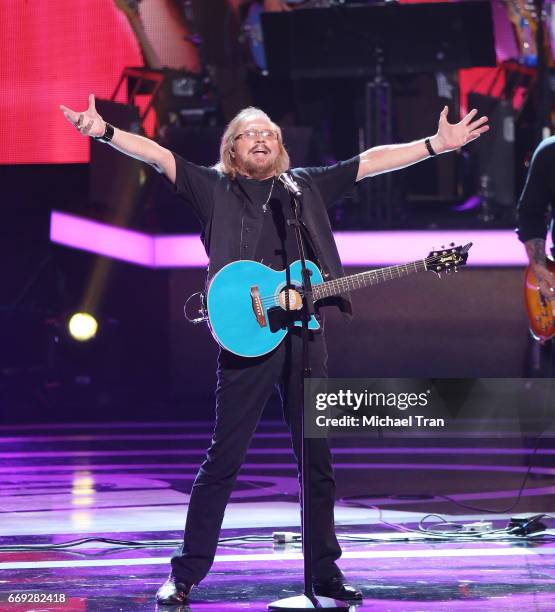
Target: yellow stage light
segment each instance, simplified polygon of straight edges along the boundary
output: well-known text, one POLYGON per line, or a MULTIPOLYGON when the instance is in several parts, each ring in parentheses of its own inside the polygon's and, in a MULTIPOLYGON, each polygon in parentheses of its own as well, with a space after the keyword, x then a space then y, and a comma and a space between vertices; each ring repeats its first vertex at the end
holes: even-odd
POLYGON ((77 313, 72 315, 68 324, 69 333, 75 340, 83 342, 90 340, 96 335, 98 328, 98 323, 94 317, 87 313, 77 313))

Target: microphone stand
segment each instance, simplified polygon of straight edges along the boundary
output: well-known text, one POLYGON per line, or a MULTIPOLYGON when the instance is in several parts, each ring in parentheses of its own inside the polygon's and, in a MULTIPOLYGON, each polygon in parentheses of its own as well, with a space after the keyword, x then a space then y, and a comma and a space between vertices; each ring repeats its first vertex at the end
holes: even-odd
POLYGON ((310 454, 311 440, 305 438, 305 422, 304 381, 312 376, 309 359, 309 331, 308 326, 311 316, 315 313, 310 276, 311 272, 307 269, 301 229, 300 212, 302 195, 294 181, 295 191, 283 181, 290 195, 294 218, 287 220, 287 224, 294 227, 301 265, 302 281, 302 296, 303 306, 301 314, 302 322, 302 347, 303 391, 300 395, 301 401, 301 486, 301 520, 302 548, 304 563, 304 595, 290 597, 274 601, 268 605, 268 610, 303 610, 324 608, 328 610, 345 610, 350 608, 349 603, 322 596, 316 596, 313 589, 312 578, 312 508, 311 487, 310 454))
POLYGON ((550 49, 546 48, 544 10, 545 0, 534 0, 534 5, 537 16, 537 27, 535 39, 537 59, 537 84, 538 106, 536 129, 537 143, 551 135, 551 120, 550 116, 551 102, 551 95, 549 79, 549 70, 547 60, 550 55, 550 49))

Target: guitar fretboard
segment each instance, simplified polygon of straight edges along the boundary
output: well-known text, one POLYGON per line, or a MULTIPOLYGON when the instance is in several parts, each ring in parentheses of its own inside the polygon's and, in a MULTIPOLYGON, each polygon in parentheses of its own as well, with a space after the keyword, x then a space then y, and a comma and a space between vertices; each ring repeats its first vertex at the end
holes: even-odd
POLYGON ((313 286, 313 292, 314 300, 317 300, 374 285, 390 280, 415 273, 427 270, 426 264, 426 260, 418 260, 409 263, 360 273, 324 282, 313 286))

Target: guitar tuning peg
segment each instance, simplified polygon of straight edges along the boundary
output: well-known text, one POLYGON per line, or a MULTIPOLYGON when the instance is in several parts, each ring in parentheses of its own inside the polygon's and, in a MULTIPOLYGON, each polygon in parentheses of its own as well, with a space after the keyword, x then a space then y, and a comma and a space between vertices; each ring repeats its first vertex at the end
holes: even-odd
POLYGON ((454 241, 453 243, 452 241, 449 245, 450 247, 454 247, 455 245, 454 241))
POLYGON ((454 271, 456 274, 459 270, 458 269, 458 267, 454 267, 454 271))
POLYGON ((445 250, 443 249, 445 249, 445 245, 441 245, 441 249, 445 250))

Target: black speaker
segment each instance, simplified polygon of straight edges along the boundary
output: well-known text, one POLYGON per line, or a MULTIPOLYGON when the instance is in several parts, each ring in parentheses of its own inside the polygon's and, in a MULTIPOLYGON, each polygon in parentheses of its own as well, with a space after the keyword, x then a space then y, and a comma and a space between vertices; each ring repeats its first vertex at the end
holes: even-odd
MULTIPOLYGON (((393 92, 394 142, 410 142, 436 133, 440 113, 446 104, 449 108, 448 121, 457 123, 459 115, 459 86, 457 73, 451 72, 423 74, 392 78, 393 92)), ((447 202, 457 199, 458 177, 458 156, 453 154, 438 156, 423 163, 411 166, 392 176, 395 185, 402 185, 407 202, 447 202)))
POLYGON ((489 119, 490 130, 476 141, 470 145, 470 151, 476 155, 477 161, 474 180, 476 185, 476 191, 482 186, 486 185, 492 201, 499 205, 513 208, 516 202, 515 187, 515 125, 512 101, 472 92, 468 96, 468 109, 476 108, 479 116, 486 115, 489 119))

